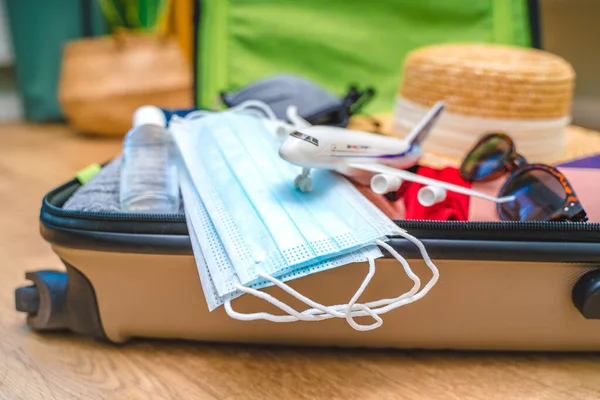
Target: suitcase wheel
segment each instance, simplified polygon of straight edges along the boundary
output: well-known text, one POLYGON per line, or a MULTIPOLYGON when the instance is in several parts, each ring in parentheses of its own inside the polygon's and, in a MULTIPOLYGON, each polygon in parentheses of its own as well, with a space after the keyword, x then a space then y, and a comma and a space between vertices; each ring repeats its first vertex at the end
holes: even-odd
POLYGON ((66 310, 66 298, 68 277, 67 273, 58 271, 46 270, 31 272, 26 273, 26 278, 34 283, 33 285, 20 287, 15 290, 15 307, 17 311, 28 313, 27 322, 32 329, 40 331, 51 330, 60 330, 68 328, 68 320, 66 310))

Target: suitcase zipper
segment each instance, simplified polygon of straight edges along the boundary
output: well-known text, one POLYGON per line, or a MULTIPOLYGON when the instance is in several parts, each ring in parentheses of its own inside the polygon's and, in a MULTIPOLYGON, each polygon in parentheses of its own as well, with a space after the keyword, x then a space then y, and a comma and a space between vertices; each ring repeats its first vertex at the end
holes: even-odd
POLYGON ((172 222, 185 222, 185 214, 165 214, 143 213, 119 213, 97 212, 88 212, 72 210, 66 210, 50 205, 43 205, 44 210, 61 217, 83 219, 87 219, 111 221, 159 222, 171 223, 172 222))
MULTIPOLYGON (((416 234, 431 238, 455 238, 468 236, 480 239, 498 240, 502 237, 515 240, 521 237, 525 240, 543 241, 551 238, 539 237, 541 232, 560 240, 569 240, 600 241, 600 223, 568 222, 536 222, 532 221, 516 222, 491 222, 437 221, 395 220, 397 225, 416 234)), ((110 222, 131 222, 137 225, 135 232, 140 233, 140 224, 148 223, 148 234, 159 233, 164 233, 164 224, 176 224, 182 226, 176 230, 186 232, 186 221, 185 214, 131 213, 91 212, 62 209, 62 205, 81 183, 74 179, 53 190, 44 198, 42 206, 42 221, 44 222, 44 213, 63 219, 70 220, 62 222, 52 221, 53 224, 64 223, 65 227, 85 229, 86 221, 99 221, 108 223, 103 230, 111 231, 110 222)), ((121 232, 123 225, 119 224, 121 232)))
POLYGON ((572 222, 546 222, 524 221, 485 222, 483 221, 470 222, 456 221, 428 221, 406 220, 394 221, 400 226, 407 229, 434 229, 457 230, 499 231, 546 231, 550 230, 555 231, 589 231, 593 232, 600 231, 600 224, 596 223, 572 222))
POLYGON ((65 191, 78 187, 81 185, 75 178, 48 193, 43 200, 41 211, 47 213, 63 218, 71 218, 85 220, 118 221, 147 222, 181 223, 185 223, 185 214, 181 213, 173 214, 147 213, 124 213, 102 212, 96 212, 72 210, 66 210, 61 207, 69 196, 65 196, 65 191))

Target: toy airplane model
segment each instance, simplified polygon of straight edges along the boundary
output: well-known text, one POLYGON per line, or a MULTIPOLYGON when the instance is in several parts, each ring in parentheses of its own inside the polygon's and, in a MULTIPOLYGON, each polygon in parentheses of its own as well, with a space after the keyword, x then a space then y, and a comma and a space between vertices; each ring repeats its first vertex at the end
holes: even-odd
POLYGON ((334 170, 358 182, 365 183, 366 177, 372 191, 378 194, 384 194, 398 190, 403 181, 416 182, 425 185, 418 193, 418 201, 424 206, 428 207, 445 200, 447 190, 500 203, 513 201, 515 196, 495 197, 470 189, 418 175, 404 170, 416 164, 422 156, 420 145, 426 138, 445 107, 444 102, 438 102, 404 140, 395 138, 330 126, 309 126, 298 129, 289 134, 280 146, 279 153, 280 157, 290 163, 302 167, 302 173, 295 179, 295 186, 303 192, 311 191, 312 185, 309 171, 314 168, 334 170))

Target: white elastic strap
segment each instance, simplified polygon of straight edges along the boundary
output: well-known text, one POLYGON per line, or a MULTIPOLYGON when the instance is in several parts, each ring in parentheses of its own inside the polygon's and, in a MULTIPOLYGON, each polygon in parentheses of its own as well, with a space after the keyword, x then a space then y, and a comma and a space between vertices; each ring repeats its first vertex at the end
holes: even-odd
POLYGON ((290 122, 285 121, 277 119, 278 120, 273 120, 267 119, 272 125, 268 127, 275 132, 275 136, 280 140, 284 140, 288 135, 294 131, 299 129, 304 128, 311 126, 308 122, 298 115, 296 106, 289 106, 287 109, 287 115, 290 122))
POLYGON ((238 290, 264 300, 270 303, 288 313, 290 315, 276 315, 264 312, 252 313, 240 313, 234 310, 231 306, 231 300, 226 300, 224 303, 226 313, 231 317, 242 321, 263 320, 267 320, 273 322, 294 322, 300 320, 309 320, 313 321, 326 319, 334 317, 332 315, 326 314, 309 319, 304 319, 302 315, 297 311, 289 306, 270 295, 252 288, 240 286, 238 290))
POLYGON ((214 114, 215 112, 216 111, 204 110, 196 110, 189 113, 182 118, 185 120, 192 120, 199 117, 202 117, 208 114, 214 114))
POLYGON ((356 304, 359 298, 363 294, 375 273, 375 260, 369 257, 369 270, 361 285, 348 304, 343 304, 331 306, 325 306, 312 300, 301 294, 283 282, 264 273, 259 273, 260 277, 269 281, 283 290, 287 293, 313 308, 300 312, 294 309, 270 295, 257 290, 239 285, 238 289, 244 293, 251 294, 272 304, 291 315, 281 316, 265 313, 241 314, 232 309, 230 302, 226 302, 226 310, 229 315, 235 318, 245 320, 265 319, 275 322, 290 322, 295 320, 314 321, 332 318, 332 317, 345 318, 349 325, 360 331, 373 330, 382 325, 383 321, 377 314, 388 312, 382 309, 371 310, 371 307, 379 307, 392 303, 397 304, 401 301, 411 297, 417 293, 420 287, 420 280, 410 267, 407 261, 390 246, 380 240, 376 243, 388 250, 401 264, 406 274, 414 283, 411 290, 395 298, 369 302, 365 304, 356 304), (370 316, 375 319, 374 323, 367 325, 359 324, 353 319, 360 316, 370 316))
MULTIPOLYGON (((389 245, 381 240, 376 240, 377 244, 385 248, 402 266, 407 276, 412 280, 413 284, 412 288, 408 291, 397 297, 389 299, 382 299, 365 303, 366 306, 370 308, 384 306, 404 300, 413 296, 419 291, 421 282, 419 277, 413 272, 405 258, 402 256, 389 245)), ((385 312, 378 312, 377 308, 371 310, 376 314, 381 314, 385 312)))
POLYGON ((381 318, 370 311, 370 309, 362 304, 354 304, 364 291, 375 272, 375 266, 373 260, 370 258, 369 271, 363 282, 353 297, 350 304, 341 306, 329 307, 316 302, 299 293, 288 285, 275 278, 263 273, 258 273, 259 277, 269 281, 283 290, 287 293, 313 308, 300 312, 270 295, 264 292, 255 289, 237 285, 237 289, 244 293, 253 295, 266 301, 288 313, 290 315, 275 315, 263 312, 246 314, 239 313, 233 310, 229 301, 225 303, 226 312, 233 318, 244 320, 248 320, 265 319, 274 322, 291 322, 296 320, 311 321, 316 321, 335 317, 340 318, 346 318, 352 327, 357 330, 362 331, 375 329, 380 326, 383 322, 381 318), (352 320, 351 316, 371 316, 375 321, 375 323, 368 325, 359 324, 352 320), (347 311, 342 314, 337 308, 341 308, 347 311))
MULTIPOLYGON (((439 278, 439 270, 432 261, 423 244, 416 238, 406 232, 401 231, 399 234, 410 241, 417 246, 426 264, 432 273, 432 277, 422 290, 418 293, 420 286, 420 278, 413 272, 405 258, 398 253, 392 246, 380 240, 376 240, 376 243, 387 250, 393 257, 401 263, 407 276, 413 281, 413 286, 411 290, 395 298, 389 299, 385 299, 364 303, 364 306, 369 307, 370 311, 378 315, 386 313, 400 307, 414 302, 425 296, 437 282, 439 278)), ((331 308, 337 309, 345 305, 338 305, 331 308)), ((353 313, 352 316, 364 316, 361 314, 353 313)))
MULTIPOLYGON (((410 241, 417 246, 425 263, 432 272, 432 277, 430 280, 421 291, 408 297, 403 298, 399 297, 390 302, 386 306, 371 310, 377 314, 383 314, 402 306, 415 302, 425 296, 437 282, 439 278, 439 271, 431 259, 422 243, 418 239, 404 231, 400 231, 399 234, 410 241)), ((400 259, 404 259, 393 247, 388 244, 381 241, 377 241, 377 244, 385 248, 390 254, 400 261, 400 259)))
POLYGON ((313 308, 303 311, 301 315, 320 316, 319 311, 324 314, 328 314, 334 317, 341 318, 345 318, 350 325, 355 329, 359 331, 364 331, 376 329, 383 324, 382 319, 371 311, 370 308, 363 304, 356 304, 357 299, 362 295, 375 273, 375 264, 373 259, 369 256, 369 270, 363 281, 348 304, 331 306, 325 306, 308 298, 281 281, 265 274, 259 274, 264 279, 268 280, 292 296, 313 308), (368 325, 359 324, 352 318, 356 316, 370 316, 376 321, 368 325))
POLYGON ((255 108, 263 112, 265 116, 272 120, 277 120, 278 118, 269 106, 265 103, 261 101, 257 100, 249 100, 242 103, 237 106, 230 108, 229 111, 236 110, 243 110, 253 108, 255 108))
POLYGON ((356 303, 375 274, 375 264, 373 259, 369 257, 369 272, 348 304, 329 306, 325 306, 312 300, 301 294, 286 284, 275 278, 263 273, 259 273, 260 277, 269 281, 283 290, 287 293, 313 308, 300 312, 268 294, 258 290, 238 285, 238 290, 262 299, 274 305, 290 315, 275 315, 263 312, 246 314, 240 313, 233 310, 229 301, 225 301, 225 309, 230 317, 245 321, 263 319, 274 322, 317 321, 336 317, 345 319, 355 329, 361 331, 372 330, 382 325, 383 321, 379 316, 397 308, 414 302, 425 296, 436 283, 439 278, 439 271, 431 259, 422 243, 415 237, 405 232, 399 233, 418 247, 423 258, 432 273, 432 277, 425 287, 419 292, 420 280, 417 275, 413 272, 405 258, 400 255, 392 246, 378 239, 377 244, 385 248, 395 258, 401 263, 407 275, 414 283, 411 290, 395 298, 378 300, 361 304, 356 303), (361 316, 371 316, 376 322, 369 325, 364 325, 356 323, 353 318, 361 316), (370 307, 380 307, 374 309, 370 307))
POLYGON ((276 116, 270 107, 265 103, 261 101, 257 100, 249 100, 242 103, 237 106, 221 111, 205 110, 196 110, 191 112, 186 115, 183 119, 187 120, 191 120, 200 117, 202 117, 208 114, 213 114, 221 112, 230 112, 240 110, 242 110, 254 113, 251 109, 253 108, 257 109, 262 112, 259 116, 265 116, 272 120, 277 120, 276 116))
POLYGON ((298 110, 296 106, 292 105, 289 105, 286 110, 286 114, 290 122, 298 129, 305 128, 312 126, 308 121, 303 118, 298 114, 298 110))
MULTIPOLYGON (((397 306, 404 305, 400 302, 413 296, 420 290, 420 278, 413 272, 405 258, 383 241, 377 240, 376 243, 388 250, 393 257, 402 265, 407 276, 413 281, 413 285, 411 289, 403 294, 397 297, 389 299, 382 299, 365 303, 364 306, 368 307, 370 311, 377 315, 385 313, 392 309, 387 309, 383 307, 393 303, 394 304, 400 304, 397 306), (377 308, 373 309, 373 307, 381 307, 377 308)), ((335 305, 329 307, 338 310, 343 310, 347 313, 353 310, 345 308, 345 304, 341 305, 335 305)), ((361 290, 357 292, 349 304, 353 304, 364 291, 365 287, 361 290)), ((365 314, 351 312, 350 316, 354 317, 359 316, 365 316, 365 314)), ((364 285, 370 281, 370 276, 369 279, 365 278, 364 285)), ((369 264, 374 263, 373 259, 369 258, 369 264)), ((408 302, 403 303, 408 305, 408 302)), ((374 264, 373 266, 373 273, 374 271, 374 264)), ((371 267, 369 271, 371 273, 371 267)))
MULTIPOLYGON (((414 295, 419 291, 421 282, 419 277, 413 272, 405 258, 398 253, 395 249, 386 243, 380 240, 376 240, 376 243, 388 250, 393 257, 401 264, 406 274, 413 282, 412 288, 408 291, 397 297, 389 299, 382 299, 365 303, 363 304, 368 307, 376 314, 382 314, 388 311, 381 312, 380 309, 372 309, 374 307, 379 307, 386 306, 392 303, 396 303, 414 295)), ((345 303, 340 305, 329 306, 337 311, 342 310, 347 311, 345 303)), ((352 316, 366 316, 365 314, 361 314, 353 313, 352 316)), ((357 291, 356 298, 364 291, 364 287, 362 291, 357 291)), ((369 264, 374 263, 373 259, 369 258, 369 264)), ((371 280, 366 278, 362 285, 365 285, 365 281, 369 281, 371 280)), ((374 265, 373 267, 373 273, 374 271, 374 265)), ((371 271, 370 267, 369 274, 371 271)))
POLYGON ((365 311, 369 310, 369 315, 375 319, 374 323, 370 325, 363 325, 356 323, 352 315, 353 308, 358 300, 365 290, 367 286, 370 282, 375 273, 375 262, 373 258, 369 256, 368 260, 369 266, 369 270, 367 275, 359 288, 353 296, 346 307, 345 318, 347 322, 350 326, 356 330, 360 331, 364 331, 376 329, 383 324, 383 320, 377 315, 370 312, 371 310, 366 307, 365 311))

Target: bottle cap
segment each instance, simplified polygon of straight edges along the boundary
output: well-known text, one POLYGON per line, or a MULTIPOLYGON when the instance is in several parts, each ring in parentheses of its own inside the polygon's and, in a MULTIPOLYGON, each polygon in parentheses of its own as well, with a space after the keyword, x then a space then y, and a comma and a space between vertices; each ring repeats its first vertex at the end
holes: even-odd
POLYGON ((163 112, 160 108, 153 106, 148 105, 139 107, 135 112, 133 116, 133 126, 136 127, 141 125, 145 125, 149 124, 158 126, 162 127, 166 127, 167 121, 165 116, 163 112))

